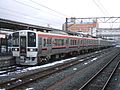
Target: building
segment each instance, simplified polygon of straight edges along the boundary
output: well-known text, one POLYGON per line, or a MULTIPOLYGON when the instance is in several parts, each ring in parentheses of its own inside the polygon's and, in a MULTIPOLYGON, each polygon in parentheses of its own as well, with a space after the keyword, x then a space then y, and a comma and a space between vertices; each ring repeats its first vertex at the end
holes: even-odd
MULTIPOLYGON (((71 23, 69 24, 68 22, 67 26, 67 30, 69 30, 75 32, 81 32, 85 34, 88 34, 93 35, 93 33, 97 32, 93 30, 96 30, 99 26, 100 25, 96 22, 85 22, 81 21, 78 25, 78 23, 71 23)), ((66 30, 66 24, 63 24, 63 30, 66 30)))

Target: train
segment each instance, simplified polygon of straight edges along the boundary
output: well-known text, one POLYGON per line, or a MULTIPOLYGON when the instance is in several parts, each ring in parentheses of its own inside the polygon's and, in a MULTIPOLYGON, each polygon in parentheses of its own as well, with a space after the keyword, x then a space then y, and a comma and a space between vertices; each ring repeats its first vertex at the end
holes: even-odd
POLYGON ((42 62, 52 60, 61 58, 67 56, 75 55, 79 54, 83 52, 87 52, 93 50, 97 50, 103 48, 114 47, 113 42, 105 40, 89 37, 90 38, 77 36, 67 34, 63 34, 47 32, 43 32, 30 30, 20 30, 12 33, 12 53, 16 60, 16 64, 21 65, 36 65, 42 63, 42 62))

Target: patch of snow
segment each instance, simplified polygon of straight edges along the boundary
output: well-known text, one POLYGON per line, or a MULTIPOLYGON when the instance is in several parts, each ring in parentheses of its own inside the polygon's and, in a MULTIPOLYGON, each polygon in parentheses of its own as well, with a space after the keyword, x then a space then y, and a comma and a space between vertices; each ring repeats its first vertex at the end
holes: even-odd
POLYGON ((77 70, 77 68, 73 68, 73 70, 77 70))
POLYGON ((15 80, 17 78, 11 78, 11 80, 15 80))
POLYGON ((98 59, 99 58, 94 58, 90 61, 94 61, 98 59))
POLYGON ((17 81, 15 82, 22 82, 22 80, 20 79, 17 81))
POLYGON ((26 88, 28 89, 24 89, 27 90, 34 90, 34 88, 26 88))
POLYGON ((82 60, 78 60, 80 61, 84 61, 84 59, 80 59, 82 60))
POLYGON ((0 75, 0 77, 7 76, 9 75, 7 74, 4 74, 0 75))
POLYGON ((89 63, 84 63, 84 65, 87 65, 89 63))
POLYGON ((34 79, 29 79, 32 80, 34 79))
POLYGON ((0 73, 5 73, 7 71, 0 71, 0 73))
MULTIPOLYGON (((13 74, 17 74, 25 72, 32 70, 43 68, 52 66, 57 64, 64 63, 64 62, 76 59, 78 57, 75 57, 67 59, 59 61, 57 61, 52 63, 44 64, 46 65, 37 66, 29 67, 25 69, 21 70, 18 70, 14 72, 9 72, 6 74, 0 75, 1 77, 6 76, 12 75, 13 74)), ((0 73, 7 72, 5 71, 1 71, 0 73)), ((18 66, 18 68, 19 68, 19 67, 18 66)), ((14 79, 14 78, 13 77, 13 79, 14 79)))
POLYGON ((98 51, 94 52, 97 53, 98 53, 98 51))
POLYGON ((75 57, 72 58, 63 60, 54 62, 53 63, 49 63, 41 66, 30 67, 25 70, 32 70, 42 68, 52 66, 58 64, 63 63, 70 60, 75 59, 77 58, 75 57))
POLYGON ((6 84, 9 86, 10 84, 11 83, 6 84))

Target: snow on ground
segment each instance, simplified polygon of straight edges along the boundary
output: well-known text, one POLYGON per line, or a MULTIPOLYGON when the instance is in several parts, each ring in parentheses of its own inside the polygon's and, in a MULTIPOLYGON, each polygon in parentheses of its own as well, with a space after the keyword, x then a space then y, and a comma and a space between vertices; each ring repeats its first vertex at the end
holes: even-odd
POLYGON ((83 64, 86 65, 98 59, 99 58, 93 58, 93 59, 88 61, 83 64))
MULTIPOLYGON (((28 68, 22 70, 18 70, 14 72, 9 72, 6 74, 4 74, 0 75, 0 77, 4 76, 8 76, 14 74, 19 74, 20 73, 29 71, 42 68, 49 67, 57 64, 64 63, 64 62, 77 59, 77 57, 74 57, 72 58, 59 61, 57 61, 43 65, 39 66, 28 67, 28 68)), ((84 63, 84 65, 88 65, 87 64, 96 60, 97 60, 97 58, 93 58, 92 60, 84 63)), ((78 61, 83 61, 85 59, 81 59, 78 61)), ((0 71, 0 73, 6 72, 4 71, 0 71)))
POLYGON ((26 69, 28 70, 32 70, 41 68, 48 67, 58 64, 63 63, 70 60, 76 59, 76 57, 74 57, 72 58, 63 60, 54 62, 53 63, 49 63, 41 66, 30 67, 26 69))
POLYGON ((34 88, 28 88, 25 90, 34 90, 34 88))
MULTIPOLYGON (((21 70, 18 70, 14 72, 9 72, 6 74, 4 74, 0 75, 0 77, 4 76, 8 76, 14 74, 18 74, 24 72, 26 72, 32 70, 43 68, 52 66, 57 64, 64 63, 64 62, 77 59, 77 57, 73 57, 73 58, 63 60, 50 63, 43 65, 39 66, 29 67, 25 69, 21 70)), ((1 74, 3 71, 0 71, 1 74)))
POLYGON ((99 58, 94 58, 90 61, 94 61, 98 59, 99 58))

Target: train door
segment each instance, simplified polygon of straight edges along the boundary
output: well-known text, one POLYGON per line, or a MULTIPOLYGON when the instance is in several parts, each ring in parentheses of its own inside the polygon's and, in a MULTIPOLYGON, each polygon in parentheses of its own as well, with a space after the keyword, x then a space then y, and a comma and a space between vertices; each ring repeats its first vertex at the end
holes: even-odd
POLYGON ((20 36, 20 55, 26 55, 26 36, 20 36))

